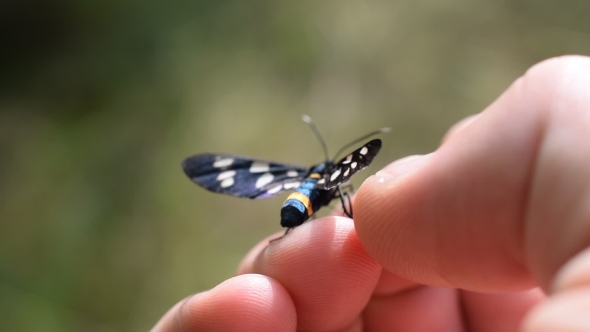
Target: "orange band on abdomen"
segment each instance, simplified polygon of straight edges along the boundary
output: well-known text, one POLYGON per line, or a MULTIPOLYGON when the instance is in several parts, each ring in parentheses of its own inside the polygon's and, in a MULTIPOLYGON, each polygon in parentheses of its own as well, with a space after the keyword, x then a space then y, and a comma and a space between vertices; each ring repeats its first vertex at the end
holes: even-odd
POLYGON ((293 193, 289 195, 286 201, 287 201, 291 199, 296 200, 300 202, 306 207, 308 214, 308 216, 310 216, 314 213, 311 202, 308 196, 305 195, 299 192, 293 192, 293 193))

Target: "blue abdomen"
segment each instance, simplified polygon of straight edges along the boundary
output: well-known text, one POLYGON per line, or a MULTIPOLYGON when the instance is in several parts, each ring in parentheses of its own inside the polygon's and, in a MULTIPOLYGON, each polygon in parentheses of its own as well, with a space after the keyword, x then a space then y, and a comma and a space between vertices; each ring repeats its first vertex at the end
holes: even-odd
POLYGON ((317 183, 321 178, 326 165, 323 163, 316 166, 312 169, 311 173, 295 191, 286 200, 281 211, 281 226, 289 228, 299 226, 318 210, 322 205, 326 204, 326 198, 328 191, 324 190, 314 189, 317 183))

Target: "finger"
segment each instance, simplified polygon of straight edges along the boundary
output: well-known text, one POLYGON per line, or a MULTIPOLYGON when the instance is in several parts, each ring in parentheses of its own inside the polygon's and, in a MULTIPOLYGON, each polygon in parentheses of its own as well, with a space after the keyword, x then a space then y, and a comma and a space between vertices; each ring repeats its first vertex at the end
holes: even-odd
POLYGON ((523 331, 528 332, 581 332, 590 331, 590 320, 589 316, 590 310, 590 286, 584 289, 567 290, 555 295, 539 306, 532 311, 525 321, 523 331))
POLYGON ((352 323, 348 326, 338 330, 334 330, 334 332, 360 332, 365 331, 363 324, 362 318, 360 316, 356 319, 355 319, 353 323, 352 323))
POLYGON ((522 320, 530 309, 545 299, 544 293, 540 289, 536 289, 520 292, 492 294, 484 293, 477 293, 465 291, 460 292, 461 304, 467 331, 488 332, 502 331, 509 332, 515 332, 520 331, 522 320))
POLYGON ((589 202, 590 176, 590 145, 587 138, 590 125, 590 59, 582 57, 564 57, 544 62, 534 67, 512 85, 504 94, 467 126, 452 133, 435 154, 389 166, 365 182, 358 191, 355 206, 355 226, 365 249, 386 269, 404 278, 426 284, 457 287, 480 291, 509 291, 529 289, 538 283, 547 291, 558 268, 590 243, 590 206, 589 202))
POLYGON ((394 295, 373 297, 363 315, 365 330, 370 331, 413 331, 418 332, 425 331, 464 331, 461 314, 461 308, 456 290, 445 288, 440 288, 421 286, 394 295))
MULTIPOLYGON (((379 280, 376 285, 374 291, 374 295, 383 296, 391 294, 394 294, 407 289, 420 286, 420 285, 416 283, 400 277, 392 273, 382 269, 379 280)), ((341 204, 335 207, 332 211, 330 215, 335 216, 345 216, 341 204)), ((416 156, 411 156, 402 159, 399 161, 404 162, 418 157, 416 156)), ((354 203, 354 199, 355 195, 351 193, 351 203, 355 204, 354 203)))
POLYGON ((296 331, 296 314, 294 305, 287 291, 276 281, 271 278, 259 275, 242 275, 225 281, 209 291, 194 295, 178 303, 159 321, 152 331, 162 332, 215 331, 296 331))
POLYGON ((547 301, 533 310, 527 317, 524 324, 524 331, 553 332, 563 331, 572 332, 590 331, 590 248, 583 251, 567 263, 560 271, 555 279, 554 287, 555 295, 547 301))
POLYGON ((271 277, 279 282, 287 289, 295 304, 298 320, 298 328, 302 330, 338 330, 350 326, 356 320, 369 300, 381 273, 381 267, 369 257, 359 242, 351 219, 339 217, 327 217, 308 222, 294 229, 285 237, 268 245, 268 241, 261 243, 248 254, 237 271, 241 273, 260 273, 271 277))
POLYGON ((478 116, 478 114, 474 114, 467 117, 461 120, 452 126, 448 131, 441 142, 441 144, 443 144, 451 137, 458 134, 458 132, 465 128, 467 128, 478 116))
POLYGON ((364 314, 365 328, 370 331, 474 331, 478 332, 497 331, 514 332, 519 331, 521 321, 529 309, 544 299, 544 293, 538 289, 516 293, 490 294, 467 292, 449 289, 424 286, 419 286, 387 296, 375 296, 370 302, 364 314))
POLYGON ((404 279, 388 271, 383 269, 381 275, 377 284, 374 291, 374 295, 379 296, 385 296, 395 294, 413 288, 422 286, 407 279, 404 279))

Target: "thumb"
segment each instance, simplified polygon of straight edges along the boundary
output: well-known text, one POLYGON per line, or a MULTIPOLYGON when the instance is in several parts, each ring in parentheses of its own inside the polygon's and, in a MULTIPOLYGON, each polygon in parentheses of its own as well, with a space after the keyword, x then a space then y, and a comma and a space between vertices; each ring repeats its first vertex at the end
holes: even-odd
POLYGON ((590 126, 590 95, 586 90, 590 83, 590 59, 581 57, 565 57, 546 61, 534 67, 518 80, 497 100, 476 118, 452 131, 439 149, 434 154, 397 161, 365 181, 357 193, 355 203, 355 226, 360 240, 369 254, 386 269, 406 279, 426 284, 482 291, 515 291, 539 285, 548 290, 557 270, 572 257, 590 244, 590 210, 587 203, 590 191, 590 147, 587 137, 590 126))

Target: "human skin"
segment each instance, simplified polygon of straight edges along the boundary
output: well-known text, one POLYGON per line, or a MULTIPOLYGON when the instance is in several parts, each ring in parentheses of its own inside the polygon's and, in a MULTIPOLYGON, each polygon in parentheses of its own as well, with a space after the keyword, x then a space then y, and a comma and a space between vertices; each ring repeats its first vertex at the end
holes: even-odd
POLYGON ((166 313, 152 331, 514 331, 559 332, 590 331, 590 57, 567 56, 547 60, 532 67, 482 113, 461 121, 450 130, 437 150, 429 155, 408 157, 393 163, 365 181, 357 193, 354 203, 355 220, 335 216, 318 219, 296 228, 284 238, 270 244, 266 238, 252 249, 243 260, 236 276, 207 291, 184 299, 166 313))

